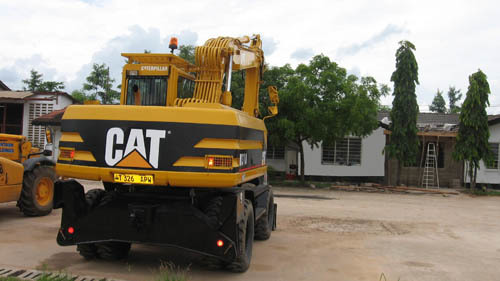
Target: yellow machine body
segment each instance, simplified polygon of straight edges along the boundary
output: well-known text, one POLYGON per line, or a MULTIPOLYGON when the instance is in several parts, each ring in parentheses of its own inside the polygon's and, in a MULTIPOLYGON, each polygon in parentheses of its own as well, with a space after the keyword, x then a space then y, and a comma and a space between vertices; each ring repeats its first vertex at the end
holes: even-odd
MULTIPOLYGON (((123 69, 122 88, 120 105, 74 105, 67 108, 62 121, 62 136, 60 142, 60 153, 56 169, 57 175, 110 182, 165 186, 223 188, 232 187, 265 176, 267 169, 265 159, 267 132, 264 122, 259 116, 259 93, 260 77, 264 60, 260 36, 236 38, 221 37, 208 40, 206 44, 195 49, 196 65, 192 64, 172 54, 121 54, 129 60, 123 69), (246 79, 244 103, 241 110, 232 108, 230 87, 231 71, 244 70, 246 79)), ((274 87, 269 93, 277 95, 274 87)), ((271 115, 277 114, 275 109, 271 115)))
POLYGON ((9 202, 18 200, 21 192, 22 186, 24 168, 22 164, 0 156, 0 203, 9 202))
POLYGON ((24 168, 21 163, 25 161, 33 150, 30 142, 24 136, 7 134, 0 134, 0 203, 15 201, 19 198, 22 186, 24 168))

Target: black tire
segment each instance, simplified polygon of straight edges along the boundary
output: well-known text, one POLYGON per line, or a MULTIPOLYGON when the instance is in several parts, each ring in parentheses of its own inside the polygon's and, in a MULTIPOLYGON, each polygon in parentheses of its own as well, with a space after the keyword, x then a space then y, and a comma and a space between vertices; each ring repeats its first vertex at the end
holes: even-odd
POLYGON ((110 192, 110 191, 114 191, 116 187, 115 183, 109 182, 102 182, 103 184, 104 190, 110 192))
POLYGON ((106 193, 106 191, 101 189, 90 189, 92 190, 87 191, 85 195, 86 202, 87 206, 87 210, 90 211, 96 207, 100 204, 101 200, 106 193))
MULTIPOLYGON (((219 224, 218 219, 220 212, 222 204, 223 198, 222 196, 217 196, 210 199, 207 205, 203 210, 206 216, 208 217, 209 223, 213 228, 217 228, 218 224, 219 224)), ((217 270, 223 268, 225 265, 225 263, 219 259, 215 257, 209 256, 203 256, 198 262, 205 268, 211 270, 217 270)))
POLYGON ((221 209, 223 198, 222 196, 217 196, 210 199, 208 204, 204 211, 205 214, 208 218, 210 222, 210 225, 215 228, 218 226, 219 222, 219 216, 221 209))
POLYGON ((242 273, 248 270, 251 261, 253 244, 254 236, 254 219, 253 208, 252 204, 249 200, 245 200, 244 205, 244 213, 241 219, 238 224, 238 242, 239 248, 235 260, 226 267, 233 272, 242 273))
POLYGON ((116 191, 112 191, 110 192, 104 192, 104 193, 100 200, 98 204, 98 206, 102 206, 106 205, 110 202, 112 201, 118 196, 118 192, 116 191))
MULTIPOLYGON (((98 206, 102 198, 106 192, 101 189, 91 189, 85 193, 85 198, 88 212, 92 211, 96 207, 98 206)), ((98 257, 97 252, 97 248, 95 243, 88 243, 84 244, 77 244, 77 250, 81 256, 85 258, 86 260, 90 260, 94 259, 98 257)))
POLYGON ((273 193, 271 189, 269 192, 268 204, 266 212, 255 224, 255 239, 258 240, 267 240, 270 238, 272 231, 274 223, 274 202, 273 193))
POLYGON ((78 244, 77 246, 77 250, 81 256, 85 258, 87 260, 91 260, 97 258, 97 248, 95 244, 93 243, 90 243, 86 244, 78 244))
POLYGON ((97 249, 97 254, 99 258, 106 260, 118 260, 126 258, 128 255, 131 247, 131 243, 123 242, 116 242, 112 241, 114 242, 106 242, 98 243, 95 245, 97 249))
POLYGON ((23 179, 23 186, 17 205, 26 216, 43 216, 51 213, 53 206, 54 183, 56 179, 54 168, 51 166, 45 166, 39 165, 31 171, 25 171, 23 179))

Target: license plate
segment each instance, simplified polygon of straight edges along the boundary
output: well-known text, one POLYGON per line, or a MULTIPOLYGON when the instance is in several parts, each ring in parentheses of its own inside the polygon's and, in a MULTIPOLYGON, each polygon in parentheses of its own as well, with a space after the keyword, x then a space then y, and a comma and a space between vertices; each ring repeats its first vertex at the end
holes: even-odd
POLYGON ((147 175, 127 174, 115 173, 114 176, 114 182, 125 183, 146 184, 154 184, 154 180, 153 175, 147 175))

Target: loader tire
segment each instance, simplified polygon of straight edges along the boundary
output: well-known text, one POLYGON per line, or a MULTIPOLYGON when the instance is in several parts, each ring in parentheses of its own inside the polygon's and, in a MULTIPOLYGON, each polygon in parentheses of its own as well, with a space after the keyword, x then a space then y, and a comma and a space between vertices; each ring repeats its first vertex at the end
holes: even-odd
POLYGON ((246 271, 249 267, 251 261, 254 236, 254 219, 253 208, 252 204, 249 200, 245 200, 244 205, 244 211, 243 215, 241 219, 238 223, 238 245, 239 245, 236 257, 234 261, 230 263, 227 267, 230 271, 238 273, 242 273, 246 271))
POLYGON ((89 243, 85 244, 78 244, 77 246, 77 250, 81 256, 85 258, 87 260, 91 260, 97 258, 97 249, 95 244, 93 243, 89 243))
POLYGON ((118 242, 112 241, 114 242, 108 242, 96 243, 95 245, 97 249, 97 254, 99 258, 106 260, 118 260, 126 258, 128 255, 131 247, 131 243, 123 242, 118 242))
POLYGON ((22 190, 17 204, 21 211, 27 216, 43 216, 51 213, 53 206, 54 184, 56 177, 53 167, 49 166, 43 166, 39 165, 32 170, 24 173, 22 190))
POLYGON ((259 218, 255 224, 255 239, 258 240, 267 240, 270 238, 272 231, 274 223, 274 200, 272 191, 270 190, 269 192, 269 196, 267 209, 265 214, 260 218, 259 218))

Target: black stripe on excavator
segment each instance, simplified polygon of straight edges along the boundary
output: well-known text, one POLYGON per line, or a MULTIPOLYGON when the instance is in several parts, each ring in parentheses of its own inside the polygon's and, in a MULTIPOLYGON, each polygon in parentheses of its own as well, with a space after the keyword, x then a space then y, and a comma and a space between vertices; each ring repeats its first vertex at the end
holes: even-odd
MULTIPOLYGON (((192 123, 158 122, 125 121, 115 120, 62 120, 62 132, 78 132, 83 140, 83 143, 61 142, 59 147, 71 147, 78 151, 90 151, 95 158, 96 162, 76 161, 68 162, 60 160, 57 162, 78 165, 101 167, 114 167, 119 161, 110 166, 109 156, 116 158, 128 151, 126 146, 142 146, 133 140, 129 145, 129 137, 133 129, 140 129, 141 137, 144 141, 142 151, 145 156, 145 160, 149 162, 153 169, 168 171, 208 171, 204 168, 172 166, 179 158, 188 156, 199 157, 212 154, 223 155, 230 155, 237 159, 242 154, 247 153, 247 163, 239 168, 251 167, 262 163, 262 149, 248 150, 195 148, 194 146, 204 138, 254 140, 264 141, 264 131, 231 125, 197 124, 192 123), (157 147, 154 147, 155 143, 147 134, 160 131, 165 137, 158 138, 157 147), (116 135, 108 137, 108 133, 111 128, 115 128, 123 134, 123 140, 119 141, 116 135), (157 153, 157 163, 150 159, 154 158, 153 153, 157 153), (113 143, 107 144, 107 139, 113 143), (105 158, 107 152, 109 159, 105 158)), ((215 170, 219 172, 234 172, 234 170, 215 170)))

